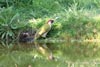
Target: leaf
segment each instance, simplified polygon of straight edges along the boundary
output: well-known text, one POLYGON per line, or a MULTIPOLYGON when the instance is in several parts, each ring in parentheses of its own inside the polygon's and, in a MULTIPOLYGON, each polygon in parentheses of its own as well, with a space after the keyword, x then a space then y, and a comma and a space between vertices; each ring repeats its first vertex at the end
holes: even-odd
POLYGON ((18 13, 14 15, 10 21, 9 25, 10 24, 14 21, 12 20, 18 19, 16 18, 20 15, 18 13))
POLYGON ((6 33, 4 32, 1 37, 3 40, 6 35, 6 33))
POLYGON ((5 48, 6 44, 2 41, 1 40, 1 46, 2 44, 5 48))
POLYGON ((4 22, 6 22, 4 17, 2 16, 0 16, 0 24, 4 22))
POLYGON ((11 31, 9 31, 7 32, 8 36, 13 36, 13 32, 11 31))
POLYGON ((11 29, 17 29, 18 28, 17 24, 16 26, 11 24, 11 29))

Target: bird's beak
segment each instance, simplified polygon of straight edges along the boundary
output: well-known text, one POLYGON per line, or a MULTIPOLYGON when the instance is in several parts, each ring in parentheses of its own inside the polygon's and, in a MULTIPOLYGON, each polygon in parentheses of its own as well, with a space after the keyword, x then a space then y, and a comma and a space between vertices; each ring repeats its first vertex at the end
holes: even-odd
POLYGON ((56 21, 60 18, 58 16, 54 18, 54 21, 56 21))
POLYGON ((60 17, 55 17, 55 19, 54 20, 60 19, 58 18, 60 17))

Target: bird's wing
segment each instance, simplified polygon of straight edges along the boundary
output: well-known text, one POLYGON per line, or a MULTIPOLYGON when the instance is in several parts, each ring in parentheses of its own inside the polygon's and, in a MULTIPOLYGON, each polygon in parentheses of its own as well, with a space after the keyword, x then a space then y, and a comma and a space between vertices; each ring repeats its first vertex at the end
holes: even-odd
POLYGON ((50 26, 47 24, 43 25, 39 30, 39 34, 41 35, 49 31, 50 30, 50 26))
POLYGON ((47 24, 44 25, 37 31, 35 35, 35 39, 39 38, 39 37, 45 33, 47 33, 50 29, 51 27, 47 24))

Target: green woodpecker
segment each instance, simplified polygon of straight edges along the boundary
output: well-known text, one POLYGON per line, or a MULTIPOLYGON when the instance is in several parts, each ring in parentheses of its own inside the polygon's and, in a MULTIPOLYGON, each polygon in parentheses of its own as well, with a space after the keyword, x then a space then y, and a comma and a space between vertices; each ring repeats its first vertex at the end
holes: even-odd
POLYGON ((52 23, 55 21, 51 19, 52 20, 50 20, 45 24, 36 32, 35 36, 35 40, 41 37, 46 37, 47 34, 50 30, 52 26, 52 23))

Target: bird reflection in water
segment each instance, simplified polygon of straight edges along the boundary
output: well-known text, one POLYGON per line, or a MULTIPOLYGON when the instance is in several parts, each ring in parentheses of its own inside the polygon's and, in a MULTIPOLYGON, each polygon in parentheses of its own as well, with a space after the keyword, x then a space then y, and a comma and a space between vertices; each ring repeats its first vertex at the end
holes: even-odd
POLYGON ((40 52, 44 57, 45 55, 47 59, 50 60, 54 60, 54 57, 51 50, 47 47, 46 43, 44 43, 34 42, 35 44, 35 46, 39 53, 40 52))

